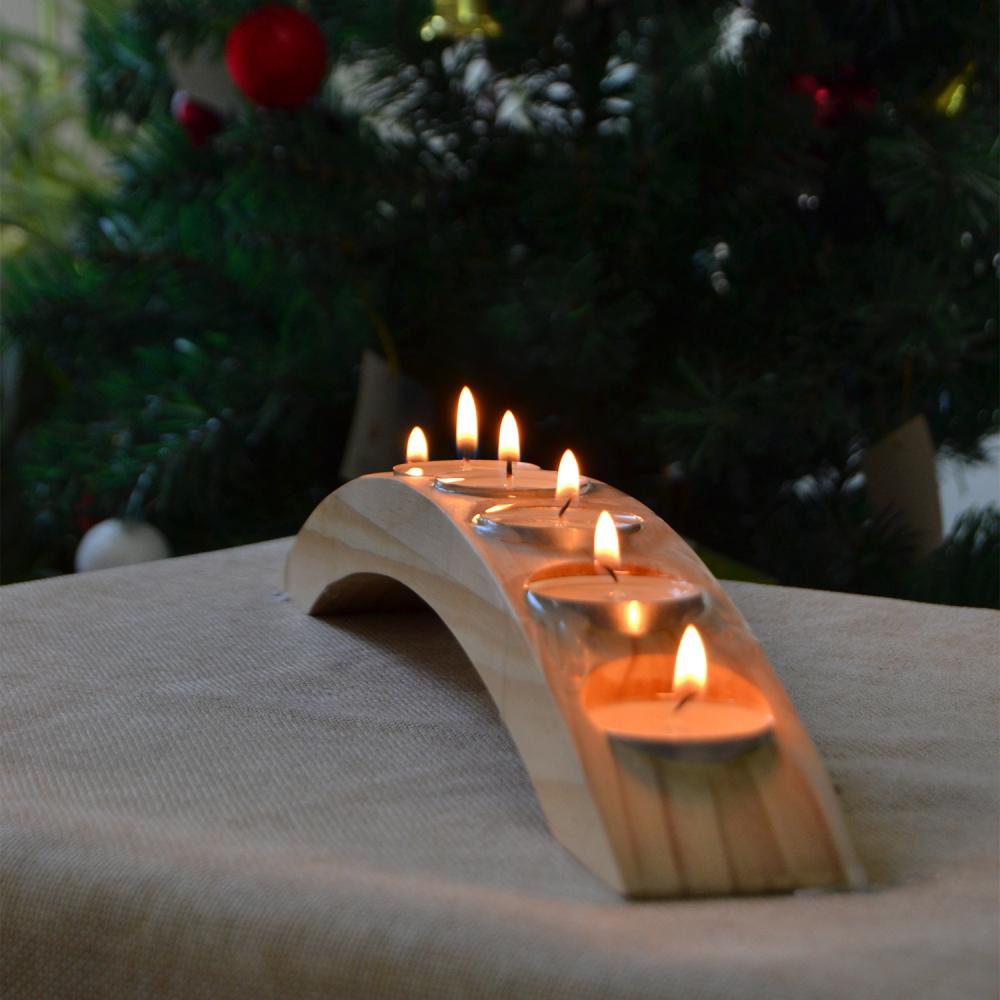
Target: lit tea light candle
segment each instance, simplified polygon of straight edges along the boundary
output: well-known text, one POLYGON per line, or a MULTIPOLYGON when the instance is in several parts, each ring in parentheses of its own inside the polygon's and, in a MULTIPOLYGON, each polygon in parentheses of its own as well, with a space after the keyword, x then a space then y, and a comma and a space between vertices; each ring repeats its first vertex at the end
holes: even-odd
MULTIPOLYGON (((406 446, 406 462, 392 467, 395 475, 419 478, 458 475, 484 471, 495 472, 503 467, 499 461, 478 460, 473 457, 478 449, 478 421, 475 401, 470 389, 466 386, 461 391, 456 412, 456 447, 461 459, 429 461, 429 450, 426 436, 420 427, 414 427, 411 431, 406 446)), ((537 465, 517 462, 517 468, 538 469, 537 465)))
POLYGON ((591 624, 630 635, 640 635, 672 625, 700 611, 704 603, 703 591, 690 581, 641 565, 621 565, 618 527, 609 511, 601 511, 594 528, 594 562, 563 563, 548 567, 535 574, 527 583, 526 598, 530 607, 542 617, 572 613, 579 614, 591 624))
POLYGON ((573 451, 567 448, 562 457, 557 472, 557 481, 555 495, 556 501, 560 506, 560 516, 564 515, 567 508, 573 501, 579 498, 580 492, 580 480, 579 465, 573 451))
POLYGON ((469 387, 465 385, 460 393, 457 410, 456 425, 456 449, 462 460, 462 469, 469 469, 471 461, 478 449, 478 418, 474 398, 469 387))
MULTIPOLYGON (((520 451, 520 436, 514 415, 508 409, 501 423, 498 451, 499 463, 491 469, 476 468, 453 475, 438 475, 434 486, 442 491, 473 496, 495 497, 500 496, 526 498, 555 498, 558 485, 558 473, 552 470, 543 470, 536 467, 527 468, 519 461, 520 451)), ((578 492, 585 492, 591 488, 590 480, 582 480, 578 486, 578 492)))
MULTIPOLYGON (((596 507, 584 507, 579 505, 580 483, 579 466, 572 451, 567 450, 562 457, 558 469, 553 502, 502 503, 494 505, 473 516, 473 523, 478 533, 502 537, 511 541, 543 546, 561 551, 585 551, 591 544, 600 509, 596 507)), ((637 532, 642 527, 642 517, 633 513, 612 512, 611 516, 617 531, 622 535, 637 532)))
POLYGON ((430 462, 428 457, 429 451, 427 439, 424 431, 418 426, 414 426, 411 431, 408 438, 406 448, 406 462, 392 467, 395 475, 415 477, 426 477, 434 474, 435 468, 445 471, 459 467, 456 461, 446 462, 430 462))
POLYGON ((423 431, 419 426, 415 426, 410 433, 407 444, 406 455, 407 462, 411 464, 427 463, 429 457, 428 452, 428 445, 426 437, 423 431))
MULTIPOLYGON (((581 694, 583 706, 592 724, 613 739, 667 757, 695 761, 724 761, 743 754, 769 740, 773 732, 774 719, 758 695, 753 702, 708 694, 708 658, 700 633, 694 625, 688 625, 683 633, 675 658, 671 690, 656 691, 651 698, 648 677, 643 677, 643 662, 636 665, 627 660, 617 660, 598 668, 588 677, 581 694), (629 686, 642 697, 629 697, 629 686)), ((720 686, 743 690, 749 686, 745 681, 735 682, 730 671, 724 671, 720 686)))
POLYGON ((520 460, 520 439, 517 424, 512 412, 508 409, 501 420, 498 449, 498 459, 505 464, 504 475, 505 487, 509 489, 512 485, 514 465, 520 460))
POLYGON ((424 468, 428 464, 428 445, 425 433, 419 426, 414 426, 411 431, 407 441, 406 450, 406 460, 404 464, 394 466, 393 470, 396 475, 404 475, 418 477, 428 475, 424 468))

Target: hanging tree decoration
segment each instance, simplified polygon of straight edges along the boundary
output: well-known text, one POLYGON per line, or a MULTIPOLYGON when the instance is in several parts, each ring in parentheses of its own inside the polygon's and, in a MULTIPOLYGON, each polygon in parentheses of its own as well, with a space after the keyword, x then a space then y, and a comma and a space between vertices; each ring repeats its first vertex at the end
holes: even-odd
POLYGON ((192 145, 201 146, 224 127, 224 119, 208 105, 198 100, 183 90, 177 90, 173 96, 170 107, 173 118, 180 125, 187 135, 192 145))
POLYGON ((935 111, 948 117, 954 117, 960 113, 965 105, 969 85, 975 70, 975 61, 969 61, 963 70, 951 78, 940 92, 934 97, 933 106, 935 111))
POLYGON ((267 5, 250 12, 234 25, 225 42, 225 62, 231 76, 242 92, 255 104, 268 108, 292 109, 302 104, 317 92, 326 74, 327 48, 322 32, 313 18, 288 5, 267 5))
POLYGON ((420 38, 427 43, 436 40, 454 40, 468 38, 497 38, 502 32, 501 27, 489 11, 487 0, 434 0, 434 13, 423 22, 420 31, 420 38))
POLYGON ((878 91, 863 80, 855 67, 845 67, 834 79, 821 79, 810 73, 797 74, 791 81, 791 90, 806 95, 812 99, 815 111, 814 120, 819 127, 827 127, 851 115, 866 114, 873 110, 878 99, 878 91))
POLYGON ((143 512, 146 497, 153 481, 153 467, 149 466, 139 477, 128 499, 123 516, 105 519, 91 525, 84 533, 75 551, 74 566, 78 573, 130 565, 167 558, 171 553, 169 542, 162 532, 144 519, 143 512))
POLYGON ((110 518, 99 522, 86 531, 78 546, 74 558, 74 565, 77 572, 87 572, 124 566, 168 558, 170 554, 169 544, 161 531, 146 521, 110 518))

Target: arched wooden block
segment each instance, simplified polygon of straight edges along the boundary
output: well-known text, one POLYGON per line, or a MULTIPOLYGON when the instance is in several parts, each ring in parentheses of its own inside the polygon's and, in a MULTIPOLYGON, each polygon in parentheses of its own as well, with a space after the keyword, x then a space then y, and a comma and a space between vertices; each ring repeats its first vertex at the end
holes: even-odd
POLYGON ((699 559, 670 527, 633 499, 601 483, 582 504, 641 514, 645 527, 625 543, 624 558, 669 570, 703 587, 708 601, 697 619, 713 664, 767 702, 776 720, 773 742, 726 763, 678 763, 611 740, 591 725, 580 697, 581 678, 597 664, 634 656, 640 683, 649 683, 650 664, 672 662, 680 627, 634 639, 571 623, 553 627, 533 614, 525 600, 525 582, 532 575, 566 557, 538 547, 479 535, 471 519, 490 502, 436 491, 431 480, 376 474, 353 480, 326 498, 302 527, 286 563, 286 590, 301 607, 315 615, 404 607, 417 595, 431 607, 456 637, 491 694, 523 760, 553 834, 589 868, 628 896, 645 897, 775 892, 805 887, 857 887, 865 881, 850 845, 833 789, 811 742, 745 621, 699 559))

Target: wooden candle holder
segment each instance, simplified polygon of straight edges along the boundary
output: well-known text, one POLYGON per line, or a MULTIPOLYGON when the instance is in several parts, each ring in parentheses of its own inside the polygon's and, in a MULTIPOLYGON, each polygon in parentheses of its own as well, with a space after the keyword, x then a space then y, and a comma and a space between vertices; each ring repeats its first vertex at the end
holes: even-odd
POLYGON ((585 865, 624 894, 635 897, 671 897, 772 892, 809 887, 845 888, 863 886, 864 876, 851 847, 832 786, 815 749, 744 619, 697 556, 666 523, 633 499, 600 482, 580 504, 641 515, 643 530, 622 538, 624 561, 668 573, 701 588, 704 600, 678 604, 677 621, 658 621, 656 630, 635 636, 567 614, 547 617, 526 600, 527 583, 555 572, 566 553, 477 532, 472 519, 491 501, 435 490, 432 481, 387 474, 366 475, 339 488, 319 505, 300 530, 286 564, 286 589, 294 601, 313 615, 400 609, 426 602, 454 634, 489 691, 519 751, 553 835, 585 865), (665 756, 640 743, 620 741, 594 725, 592 712, 618 698, 657 697, 670 682, 673 659, 682 627, 695 620, 710 654, 709 693, 765 705, 775 719, 770 739, 726 760, 709 762, 665 756))

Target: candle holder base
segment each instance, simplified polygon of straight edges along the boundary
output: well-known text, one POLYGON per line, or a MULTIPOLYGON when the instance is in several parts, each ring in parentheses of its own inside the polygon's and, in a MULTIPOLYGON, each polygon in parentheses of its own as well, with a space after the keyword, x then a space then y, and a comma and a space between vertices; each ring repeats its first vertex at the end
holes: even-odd
POLYGON ((302 526, 287 560, 285 588, 296 603, 314 616, 395 608, 416 596, 437 613, 456 637, 493 698, 523 760, 553 835, 593 872, 631 897, 672 897, 788 891, 808 887, 856 887, 864 884, 833 790, 818 755, 760 647, 728 596, 681 538, 640 503, 602 484, 599 495, 609 508, 642 517, 642 530, 632 538, 630 559, 684 584, 699 600, 674 609, 654 631, 640 618, 596 625, 585 617, 540 612, 529 605, 527 586, 555 572, 552 549, 505 542, 500 536, 479 533, 471 522, 474 499, 434 489, 432 479, 384 473, 354 479, 326 498, 302 526), (681 627, 694 619, 710 653, 706 699, 754 708, 774 720, 765 738, 737 747, 732 727, 725 761, 710 755, 711 763, 690 763, 676 736, 652 739, 633 714, 630 725, 618 727, 615 716, 631 714, 627 704, 666 697, 681 627), (671 753, 650 752, 653 743, 671 753))

